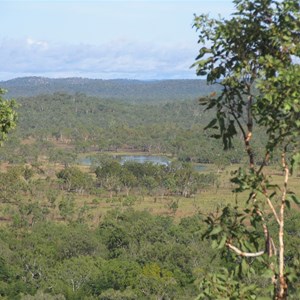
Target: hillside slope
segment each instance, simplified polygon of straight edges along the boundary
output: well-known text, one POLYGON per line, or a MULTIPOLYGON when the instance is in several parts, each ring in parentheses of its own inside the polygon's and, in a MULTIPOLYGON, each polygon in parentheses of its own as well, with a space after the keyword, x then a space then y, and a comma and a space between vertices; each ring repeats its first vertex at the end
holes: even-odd
POLYGON ((83 93, 90 96, 98 96, 104 98, 112 98, 121 100, 142 101, 160 100, 162 101, 195 99, 200 95, 207 94, 217 89, 217 87, 208 86, 204 80, 164 80, 146 81, 119 79, 115 80, 90 79, 82 78, 69 78, 53 79, 41 77, 24 77, 0 82, 0 87, 8 90, 6 97, 22 97, 35 96, 41 94, 51 94, 57 92, 63 92, 71 94, 79 93, 83 93))

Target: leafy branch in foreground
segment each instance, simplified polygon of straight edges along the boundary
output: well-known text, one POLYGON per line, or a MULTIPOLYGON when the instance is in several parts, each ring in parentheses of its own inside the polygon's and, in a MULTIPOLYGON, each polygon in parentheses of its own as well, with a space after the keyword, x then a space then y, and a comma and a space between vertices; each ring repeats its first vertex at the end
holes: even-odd
POLYGON ((0 146, 7 137, 8 132, 16 126, 17 114, 15 110, 16 106, 16 104, 14 100, 4 100, 1 96, 6 92, 2 89, 0 89, 0 146))
MULTIPOLYGON (((273 299, 288 299, 288 286, 293 280, 293 272, 288 269, 285 262, 284 236, 285 208, 291 206, 290 200, 299 205, 298 197, 288 189, 289 176, 300 162, 299 144, 300 140, 300 68, 299 64, 300 52, 300 8, 298 0, 285 0, 281 1, 271 0, 234 0, 235 12, 230 20, 220 19, 212 19, 206 15, 195 16, 195 26, 199 34, 200 51, 193 66, 197 68, 197 75, 206 77, 208 83, 221 85, 223 91, 219 94, 214 93, 200 101, 208 109, 216 109, 216 117, 208 124, 207 129, 219 131, 213 137, 222 139, 225 150, 233 147, 233 137, 239 132, 246 151, 249 164, 247 170, 239 169, 231 181, 237 185, 235 193, 249 191, 245 209, 238 207, 233 208, 227 207, 207 219, 209 226, 206 236, 212 239, 215 247, 228 250, 238 258, 240 266, 235 273, 237 279, 244 280, 248 276, 257 277, 259 272, 267 273, 273 285, 273 299), (261 158, 257 157, 252 145, 255 138, 254 126, 266 132, 265 155, 261 158), (281 185, 274 184, 267 175, 266 166, 271 162, 280 161, 283 173, 281 185), (277 223, 277 239, 271 235, 269 228, 273 221, 277 223)), ((216 279, 216 284, 222 286, 222 281, 216 279)), ((256 299, 252 292, 248 299, 256 299)), ((229 299, 239 299, 235 294, 229 299)), ((225 251, 224 256, 229 254, 225 251)))

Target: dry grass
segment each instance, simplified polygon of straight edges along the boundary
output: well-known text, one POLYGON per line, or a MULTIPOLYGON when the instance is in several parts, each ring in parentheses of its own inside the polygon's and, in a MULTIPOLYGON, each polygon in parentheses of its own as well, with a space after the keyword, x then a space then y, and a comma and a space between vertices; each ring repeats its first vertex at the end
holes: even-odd
MULTIPOLYGON (((154 214, 161 215, 172 216, 178 221, 182 218, 191 216, 197 213, 206 214, 212 213, 228 204, 235 205, 244 206, 248 198, 248 192, 237 194, 232 192, 234 187, 230 180, 232 171, 238 168, 238 166, 229 166, 219 174, 219 181, 217 186, 206 188, 201 190, 190 198, 186 198, 178 196, 151 195, 141 195, 137 192, 131 198, 131 202, 123 195, 114 195, 111 199, 108 193, 104 192, 97 196, 93 195, 79 194, 71 194, 74 198, 74 214, 72 219, 77 220, 80 210, 84 210, 84 217, 87 222, 93 226, 97 226, 101 221, 108 211, 114 209, 125 210, 131 207, 136 210, 147 211, 154 214)), ((64 167, 56 164, 46 164, 42 166, 45 171, 45 175, 38 175, 42 178, 56 178, 56 172, 64 167)), ((14 205, 11 209, 8 204, 0 204, 1 218, 1 224, 11 222, 11 211, 17 209, 14 205)), ((48 218, 60 222, 66 221, 61 217, 58 206, 63 198, 63 191, 55 202, 55 208, 51 208, 48 218)), ((272 168, 266 170, 268 175, 274 184, 282 185, 284 177, 280 170, 272 168)), ((49 205, 46 195, 40 194, 34 199, 29 195, 24 195, 22 202, 37 201, 42 207, 48 207, 49 205)), ((289 180, 289 190, 293 191, 300 196, 300 177, 295 176, 291 176, 289 180)), ((218 172, 215 166, 209 164, 203 172, 218 172)), ((79 166, 82 171, 90 172, 90 168, 86 166, 79 166)), ((280 198, 274 199, 275 205, 280 202, 280 198)), ((7 165, 1 165, 2 171, 6 169, 7 165)), ((295 204, 292 208, 299 209, 295 204)))
MULTIPOLYGON (((111 209, 116 209, 125 210, 130 206, 136 210, 145 210, 155 214, 173 216, 178 220, 184 217, 195 215, 195 213, 208 214, 228 204, 244 206, 248 198, 248 192, 236 194, 232 192, 234 187, 230 182, 231 172, 233 168, 232 166, 220 174, 220 183, 218 187, 212 187, 201 190, 195 195, 189 198, 187 198, 176 196, 139 196, 141 195, 136 196, 136 200, 129 206, 126 202, 126 198, 121 195, 115 196, 111 199, 106 195, 99 197, 93 197, 83 198, 80 194, 77 198, 77 207, 82 206, 83 201, 92 207, 92 214, 96 217, 92 218, 97 220, 97 216, 104 216, 107 211, 111 209), (172 209, 172 204, 177 203, 177 209, 172 209), (93 203, 93 199, 97 198, 97 204, 93 203)), ((289 182, 289 186, 296 194, 300 194, 300 177, 291 176, 289 182)), ((279 174, 273 170, 270 170, 269 173, 275 184, 280 184, 283 180, 283 175, 279 174)), ((215 168, 213 166, 209 166, 209 171, 207 168, 206 172, 211 171, 215 168)))

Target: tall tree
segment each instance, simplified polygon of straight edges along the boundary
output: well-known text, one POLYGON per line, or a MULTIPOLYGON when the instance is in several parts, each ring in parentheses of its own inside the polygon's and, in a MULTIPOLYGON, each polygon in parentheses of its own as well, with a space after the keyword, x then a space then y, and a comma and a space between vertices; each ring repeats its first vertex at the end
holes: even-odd
POLYGON ((209 218, 208 222, 210 226, 207 235, 213 239, 216 246, 220 248, 226 247, 241 258, 242 271, 252 269, 247 262, 248 257, 261 257, 270 268, 274 286, 273 299, 287 299, 288 281, 292 280, 285 267, 284 251, 284 234, 285 208, 290 206, 291 200, 299 204, 298 198, 288 187, 289 177, 300 160, 299 144, 300 126, 300 68, 299 64, 300 52, 300 8, 298 0, 234 0, 235 11, 230 19, 213 19, 206 15, 195 16, 195 26, 199 33, 200 50, 195 64, 198 76, 206 76, 208 84, 221 84, 222 92, 214 93, 202 100, 207 109, 216 109, 216 116, 206 127, 211 130, 219 130, 213 137, 222 139, 225 150, 233 147, 233 138, 239 131, 248 157, 249 164, 246 170, 239 169, 232 180, 237 186, 236 192, 249 191, 246 209, 225 207, 222 213, 209 218), (280 160, 284 176, 280 186, 272 183, 266 174, 265 166, 276 159, 280 160), (254 126, 266 131, 265 156, 261 159, 257 158, 252 146, 255 135, 254 126), (277 239, 271 236, 269 229, 270 213, 278 226, 277 239), (259 235, 259 226, 261 226, 263 234, 259 235), (262 236, 263 242, 259 241, 262 236))

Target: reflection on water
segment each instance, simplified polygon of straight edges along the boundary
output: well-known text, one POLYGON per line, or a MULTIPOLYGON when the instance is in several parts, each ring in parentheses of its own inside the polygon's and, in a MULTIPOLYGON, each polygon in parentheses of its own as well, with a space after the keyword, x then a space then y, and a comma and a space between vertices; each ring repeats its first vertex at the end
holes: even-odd
MULTIPOLYGON (((131 162, 143 163, 150 162, 155 164, 164 165, 166 166, 170 164, 170 160, 168 160, 168 158, 164 156, 154 156, 148 155, 150 156, 140 155, 121 155, 113 157, 119 160, 121 164, 123 164, 130 161, 131 162)), ((91 159, 90 157, 87 157, 80 159, 79 163, 83 165, 91 165, 92 163, 91 159)))
POLYGON ((143 163, 150 162, 155 164, 164 165, 169 165, 170 161, 165 157, 161 156, 152 156, 134 155, 127 155, 125 156, 119 156, 121 164, 125 164, 124 163, 129 161, 132 162, 143 163))
MULTIPOLYGON (((149 162, 160 165, 168 166, 171 162, 167 157, 163 156, 140 155, 139 155, 121 155, 114 157, 119 160, 122 165, 126 162, 131 162, 144 163, 149 162)), ((83 165, 87 165, 90 166, 91 164, 91 158, 87 157, 81 159, 79 163, 83 165)), ((205 166, 197 164, 198 165, 194 165, 194 169, 197 171, 201 171, 205 170, 205 166)))

